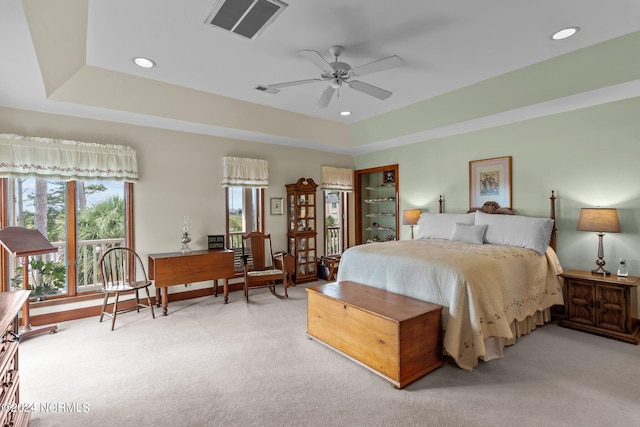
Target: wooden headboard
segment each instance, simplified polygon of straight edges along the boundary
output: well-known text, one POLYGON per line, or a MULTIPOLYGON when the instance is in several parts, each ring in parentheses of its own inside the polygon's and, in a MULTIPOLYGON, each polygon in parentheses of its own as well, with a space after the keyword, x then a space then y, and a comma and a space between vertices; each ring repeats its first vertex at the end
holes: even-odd
POLYGON ((497 202, 489 201, 485 202, 483 206, 479 208, 473 208, 467 211, 467 213, 478 211, 488 214, 490 214, 517 215, 512 209, 501 207, 497 202))
MULTIPOLYGON (((517 215, 515 211, 509 208, 502 208, 497 202, 491 201, 487 201, 482 207, 469 209, 467 213, 478 211, 489 214, 517 215)), ((552 190, 550 200, 550 218, 554 220, 549 246, 556 252, 556 235, 557 229, 555 225, 556 223, 556 213, 555 202, 556 198, 554 190, 552 190)), ((444 201, 442 195, 439 196, 439 213, 444 213, 444 201)))

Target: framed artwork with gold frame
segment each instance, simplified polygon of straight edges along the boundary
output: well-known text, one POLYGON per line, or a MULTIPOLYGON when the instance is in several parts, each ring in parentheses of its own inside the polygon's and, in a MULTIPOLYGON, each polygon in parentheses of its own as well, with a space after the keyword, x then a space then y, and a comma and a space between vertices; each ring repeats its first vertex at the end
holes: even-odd
POLYGON ((512 208, 512 156, 469 161, 469 203, 470 209, 481 208, 485 202, 491 201, 496 202, 502 207, 508 208, 512 208))

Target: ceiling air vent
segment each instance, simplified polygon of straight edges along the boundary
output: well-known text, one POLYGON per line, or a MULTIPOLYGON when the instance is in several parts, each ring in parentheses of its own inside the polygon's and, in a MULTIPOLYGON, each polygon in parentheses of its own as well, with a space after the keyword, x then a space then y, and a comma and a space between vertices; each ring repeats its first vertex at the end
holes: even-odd
POLYGON ((265 27, 273 21, 288 5, 278 0, 219 0, 214 6, 205 23, 217 28, 225 30, 249 39, 253 39, 259 35, 265 27))

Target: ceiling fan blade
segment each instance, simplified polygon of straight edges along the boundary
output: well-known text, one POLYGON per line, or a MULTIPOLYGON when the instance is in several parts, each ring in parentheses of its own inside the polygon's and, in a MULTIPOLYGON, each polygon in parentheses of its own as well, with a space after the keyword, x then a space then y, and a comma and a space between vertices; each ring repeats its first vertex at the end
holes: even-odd
POLYGON ((324 72, 329 73, 333 73, 334 71, 333 67, 316 51, 312 50, 300 50, 299 53, 314 64, 324 72))
POLYGON ((331 86, 329 86, 322 94, 318 102, 318 107, 323 108, 327 107, 336 89, 331 86))
POLYGON ((356 67, 352 69, 352 73, 357 76, 360 76, 377 72, 396 67, 403 65, 404 61, 398 56, 395 55, 385 58, 366 64, 356 67))
POLYGON ((392 92, 358 81, 352 81, 348 83, 350 87, 356 90, 377 98, 381 100, 384 100, 388 98, 392 95, 392 92))
POLYGON ((274 84, 267 85, 268 88, 278 89, 286 87, 305 84, 314 83, 319 82, 324 80, 320 79, 304 79, 306 80, 302 80, 286 82, 274 84))

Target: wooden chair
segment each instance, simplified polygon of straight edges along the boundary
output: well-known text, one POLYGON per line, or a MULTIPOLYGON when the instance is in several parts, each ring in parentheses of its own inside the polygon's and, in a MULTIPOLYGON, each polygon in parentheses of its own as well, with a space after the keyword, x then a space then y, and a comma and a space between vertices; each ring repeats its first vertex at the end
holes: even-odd
POLYGON ((327 266, 329 270, 328 273, 327 280, 329 281, 336 280, 340 261, 340 257, 336 257, 327 257, 327 266))
POLYGON ((268 287, 272 294, 281 299, 288 298, 287 289, 289 284, 287 268, 277 268, 272 250, 270 234, 265 234, 255 231, 243 236, 242 241, 244 272, 244 293, 247 303, 249 300, 249 288, 261 288, 268 287), (284 289, 284 294, 280 294, 276 292, 275 288, 277 281, 282 281, 284 289))
POLYGON ((146 271, 142 261, 135 251, 125 247, 115 247, 106 251, 102 256, 100 260, 100 265, 103 281, 103 291, 105 294, 100 317, 100 323, 105 315, 112 318, 111 330, 113 331, 117 314, 135 310, 139 313, 141 308, 146 309, 150 309, 152 316, 155 320, 155 316, 149 292, 149 286, 153 284, 147 277, 146 271), (135 306, 122 309, 118 309, 119 298, 121 293, 135 293, 135 306), (140 303, 139 292, 142 288, 146 291, 148 305, 140 303), (113 308, 111 312, 106 311, 109 297, 114 295, 115 299, 113 303, 113 308))

